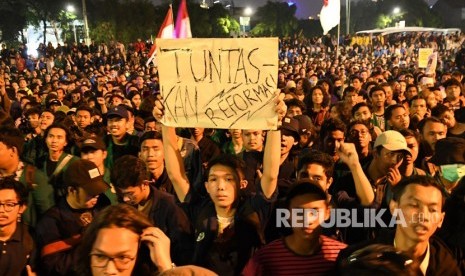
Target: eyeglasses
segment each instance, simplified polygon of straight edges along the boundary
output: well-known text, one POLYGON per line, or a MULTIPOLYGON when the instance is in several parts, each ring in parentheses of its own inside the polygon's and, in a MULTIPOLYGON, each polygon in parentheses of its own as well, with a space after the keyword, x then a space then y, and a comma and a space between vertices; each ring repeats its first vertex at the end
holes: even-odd
POLYGON ((93 253, 90 254, 91 258, 91 265, 94 267, 103 268, 107 266, 110 260, 111 261, 112 261, 117 269, 124 270, 129 269, 131 265, 131 264, 136 258, 137 257, 132 257, 123 255, 123 256, 110 257, 103 254, 93 253))
POLYGON ((356 137, 360 136, 365 137, 370 133, 367 131, 363 131, 351 130, 349 133, 350 136, 352 137, 356 137))
POLYGON ((18 205, 20 205, 20 203, 17 203, 10 202, 6 203, 0 203, 0 207, 2 207, 3 205, 3 207, 6 212, 10 212, 13 211, 14 207, 18 205))

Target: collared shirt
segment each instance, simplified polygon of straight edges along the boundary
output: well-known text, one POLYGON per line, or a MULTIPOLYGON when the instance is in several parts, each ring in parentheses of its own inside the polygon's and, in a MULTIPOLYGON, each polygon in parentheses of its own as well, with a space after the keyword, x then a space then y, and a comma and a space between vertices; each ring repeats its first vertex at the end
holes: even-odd
POLYGON ((425 257, 424 258, 420 264, 420 270, 422 271, 423 275, 426 275, 426 272, 429 264, 430 254, 430 246, 428 242, 428 245, 425 257))
POLYGON ((32 253, 33 247, 33 242, 32 238, 27 230, 27 227, 20 223, 18 223, 15 231, 8 241, 0 241, 0 276, 15 275, 20 275, 24 271, 26 266, 29 262, 32 253))

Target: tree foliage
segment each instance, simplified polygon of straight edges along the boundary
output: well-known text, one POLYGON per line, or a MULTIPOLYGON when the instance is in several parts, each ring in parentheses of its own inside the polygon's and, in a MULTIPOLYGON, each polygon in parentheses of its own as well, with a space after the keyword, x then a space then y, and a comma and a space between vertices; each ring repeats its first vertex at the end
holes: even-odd
POLYGON ((25 1, 21 0, 2 0, 0 3, 0 33, 1 31, 0 41, 13 42, 17 40, 21 37, 22 31, 27 25, 26 15, 26 11, 27 7, 25 1))
POLYGON ((272 2, 268 1, 264 6, 258 8, 256 15, 254 17, 258 18, 258 22, 256 26, 252 29, 251 33, 256 36, 291 36, 295 34, 298 30, 299 23, 295 15, 297 7, 296 5, 289 5, 285 2, 272 2))

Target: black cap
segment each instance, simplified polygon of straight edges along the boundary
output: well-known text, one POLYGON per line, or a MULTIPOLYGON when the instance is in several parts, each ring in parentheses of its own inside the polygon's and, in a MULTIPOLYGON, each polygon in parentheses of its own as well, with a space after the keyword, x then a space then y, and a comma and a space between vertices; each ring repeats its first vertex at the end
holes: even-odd
POLYGON ((114 107, 109 110, 107 114, 107 118, 118 117, 124 118, 128 120, 129 116, 127 108, 123 105, 119 105, 115 107, 114 107))
POLYGON ((300 122, 295 119, 290 117, 284 117, 282 121, 281 132, 284 135, 289 136, 293 136, 295 139, 295 141, 299 141, 300 139, 300 135, 299 131, 300 131, 299 123, 300 122))
POLYGON ((450 164, 465 164, 465 156, 464 158, 465 150, 465 139, 456 137, 446 137, 448 138, 441 139, 436 142, 435 149, 435 153, 429 161, 430 162, 438 166, 450 164))
POLYGON ((96 165, 91 161, 82 159, 78 159, 70 164, 68 168, 64 172, 64 184, 67 186, 81 187, 89 196, 95 196, 100 194, 106 191, 110 187, 103 181, 103 175, 101 175, 96 165))

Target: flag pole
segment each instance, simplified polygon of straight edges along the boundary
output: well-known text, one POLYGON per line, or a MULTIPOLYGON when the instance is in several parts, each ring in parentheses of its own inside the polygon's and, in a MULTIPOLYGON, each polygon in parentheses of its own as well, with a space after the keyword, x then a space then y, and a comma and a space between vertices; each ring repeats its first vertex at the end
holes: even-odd
POLYGON ((338 24, 337 35, 337 39, 336 54, 336 60, 338 59, 339 53, 339 49, 340 43, 339 45, 340 35, 340 23, 338 24))

